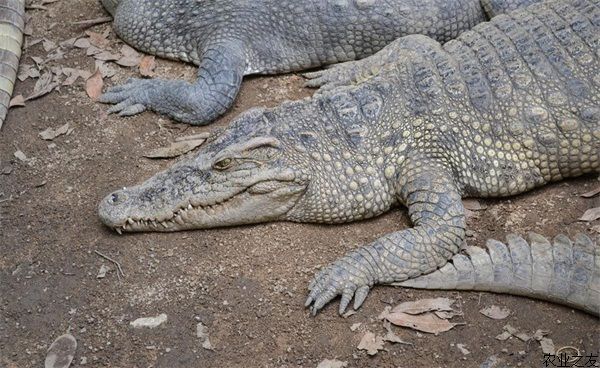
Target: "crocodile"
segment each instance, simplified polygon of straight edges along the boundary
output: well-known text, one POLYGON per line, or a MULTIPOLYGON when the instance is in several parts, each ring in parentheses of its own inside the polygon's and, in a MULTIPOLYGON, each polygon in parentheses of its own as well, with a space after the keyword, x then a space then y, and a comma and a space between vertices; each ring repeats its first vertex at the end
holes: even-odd
POLYGON ((487 19, 485 11, 492 14, 509 10, 538 0, 438 0, 258 0, 250 1, 228 0, 163 0, 158 7, 156 0, 102 0, 103 5, 114 17, 114 29, 121 39, 139 50, 163 57, 192 63, 199 66, 196 82, 191 83, 182 80, 130 79, 124 84, 110 88, 100 97, 99 102, 114 104, 108 112, 130 117, 149 109, 166 115, 178 121, 195 125, 205 125, 224 113, 234 103, 244 75, 284 73, 362 58, 376 52, 399 37, 409 34, 421 33, 443 42, 450 40, 463 31, 487 19))
POLYGON ((25 14, 25 0, 0 0, 0 129, 1 129, 7 114, 16 79, 23 40, 23 33, 25 22, 24 18, 25 14))
POLYGON ((104 224, 120 233, 140 231, 171 231, 209 228, 273 221, 340 223, 375 217, 398 205, 406 206, 413 227, 390 233, 351 252, 320 270, 310 284, 306 304, 314 314, 336 297, 341 296, 339 312, 343 314, 354 297, 354 308, 360 308, 372 286, 408 280, 441 268, 465 245, 466 223, 462 197, 490 198, 516 195, 561 179, 600 172, 600 0, 551 0, 495 17, 443 44, 423 35, 404 36, 364 61, 365 71, 355 65, 348 69, 360 71, 361 82, 342 85, 318 95, 266 109, 252 109, 236 117, 228 127, 216 132, 196 151, 138 185, 113 192, 100 201, 98 213, 104 224), (389 62, 366 73, 380 57, 389 62))

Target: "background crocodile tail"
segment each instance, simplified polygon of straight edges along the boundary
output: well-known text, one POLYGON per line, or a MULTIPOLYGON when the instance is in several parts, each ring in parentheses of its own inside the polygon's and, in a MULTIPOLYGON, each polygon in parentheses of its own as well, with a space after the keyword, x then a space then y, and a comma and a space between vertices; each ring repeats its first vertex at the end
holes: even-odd
POLYGON ((458 254, 448 263, 437 271, 417 278, 393 284, 408 287, 426 289, 465 290, 487 291, 525 296, 554 302, 582 310, 595 315, 600 315, 600 247, 586 235, 580 234, 572 241, 564 235, 556 236, 552 242, 538 234, 530 233, 527 241, 518 235, 508 234, 506 244, 493 240, 487 240, 486 249, 471 246, 465 249, 467 255, 458 254))
POLYGON ((25 0, 0 0, 0 129, 1 129, 8 110, 9 104, 12 94, 17 73, 23 38, 25 6, 25 0))

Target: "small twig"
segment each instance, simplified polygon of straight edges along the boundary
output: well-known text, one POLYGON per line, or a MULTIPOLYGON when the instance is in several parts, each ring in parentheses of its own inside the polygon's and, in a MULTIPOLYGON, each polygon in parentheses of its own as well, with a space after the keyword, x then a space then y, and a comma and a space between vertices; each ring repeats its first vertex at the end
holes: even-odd
POLYGON ((96 250, 94 250, 95 253, 100 256, 115 264, 117 267, 117 275, 120 281, 120 277, 119 272, 124 278, 125 276, 125 275, 121 267, 120 263, 113 259, 107 256, 96 250))
POLYGON ((87 28, 98 25, 110 22, 114 19, 111 17, 101 17, 99 18, 73 22, 70 23, 73 25, 81 26, 87 28))

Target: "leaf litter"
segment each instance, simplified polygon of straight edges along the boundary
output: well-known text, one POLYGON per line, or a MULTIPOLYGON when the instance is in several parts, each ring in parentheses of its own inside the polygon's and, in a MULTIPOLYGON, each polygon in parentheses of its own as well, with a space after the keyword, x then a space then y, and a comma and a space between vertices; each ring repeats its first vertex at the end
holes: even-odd
POLYGON ((501 307, 495 305, 491 305, 491 306, 481 309, 479 312, 484 315, 492 319, 499 320, 505 319, 506 318, 510 315, 511 311, 507 308, 501 307))
MULTIPOLYGON (((18 77, 21 82, 30 78, 37 79, 33 91, 25 98, 15 100, 11 106, 24 106, 25 102, 44 96, 61 87, 75 85, 80 78, 84 81, 84 87, 89 97, 96 100, 101 93, 103 84, 96 73, 100 69, 102 79, 113 77, 117 71, 106 63, 113 63, 126 67, 139 67, 140 74, 144 77, 150 77, 154 76, 155 61, 154 57, 148 55, 144 56, 129 46, 122 43, 119 51, 112 49, 108 37, 111 27, 107 27, 101 32, 85 31, 83 35, 58 42, 45 37, 26 40, 25 49, 39 44, 47 55, 30 57, 35 64, 22 63, 19 68, 18 77), (95 68, 93 73, 89 71, 61 65, 50 65, 54 61, 64 59, 65 55, 72 49, 81 49, 85 51, 86 55, 95 58, 95 68)), ((34 3, 33 8, 43 10, 48 10, 42 5, 34 3)))
POLYGON ((70 128, 69 123, 67 123, 55 129, 50 127, 39 133, 40 137, 44 140, 52 140, 57 137, 61 135, 68 134, 73 130, 68 128, 70 128))
POLYGON ((368 355, 375 355, 378 351, 383 350, 384 342, 383 337, 374 334, 368 330, 363 336, 357 348, 360 350, 366 350, 368 355))

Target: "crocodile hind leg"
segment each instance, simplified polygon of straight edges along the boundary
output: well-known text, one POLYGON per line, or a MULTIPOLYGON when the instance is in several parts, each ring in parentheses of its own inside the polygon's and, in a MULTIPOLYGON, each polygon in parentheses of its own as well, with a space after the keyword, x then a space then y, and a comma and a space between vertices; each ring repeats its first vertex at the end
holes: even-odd
POLYGON ((440 45, 431 38, 419 35, 413 35, 400 38, 388 45, 378 52, 364 59, 336 64, 328 68, 302 74, 307 80, 304 86, 312 88, 318 88, 318 94, 337 89, 337 88, 356 85, 364 82, 380 74, 385 70, 394 66, 401 53, 414 49, 412 46, 416 46, 422 43, 434 43, 440 45))
POLYGON ((109 109, 109 113, 116 113, 121 116, 131 116, 142 112, 148 109, 167 115, 175 120, 194 125, 204 125, 209 123, 225 112, 232 104, 239 90, 246 66, 243 48, 237 41, 209 46, 203 54, 196 83, 189 83, 185 81, 157 79, 130 79, 125 84, 111 88, 100 97, 99 102, 115 104, 109 109))
MULTIPOLYGON (((401 54, 412 51, 422 51, 426 48, 432 49, 440 45, 431 38, 421 35, 409 35, 398 39, 391 43, 375 54, 360 60, 336 64, 328 68, 312 72, 304 73, 303 76, 308 79, 305 84, 306 87, 319 88, 317 93, 322 93, 346 86, 350 86, 362 83, 378 75, 382 72, 394 66, 401 54)), ((542 0, 481 0, 481 4, 490 18, 516 9, 526 7, 542 0)))
MULTIPOLYGON (((414 59, 423 59, 423 55, 433 62, 448 62, 441 44, 429 37, 421 35, 410 35, 398 39, 393 42, 377 53, 361 60, 339 64, 328 69, 304 74, 309 80, 305 83, 309 87, 319 87, 318 94, 353 86, 363 83, 371 79, 387 73, 395 74, 399 63, 403 63, 405 58, 414 59)), ((452 76, 446 77, 450 79, 456 79, 452 76)))
POLYGON ((386 283, 413 278, 441 267, 459 250, 459 246, 464 242, 465 226, 464 209, 462 205, 460 192, 446 166, 438 160, 428 160, 420 156, 405 165, 406 169, 398 175, 397 197, 407 205, 413 228, 389 234, 344 256, 320 271, 309 285, 310 292, 305 306, 310 306, 313 314, 338 295, 342 297, 339 309, 340 315, 344 312, 354 296, 354 309, 360 307, 372 286, 378 283, 386 283))

